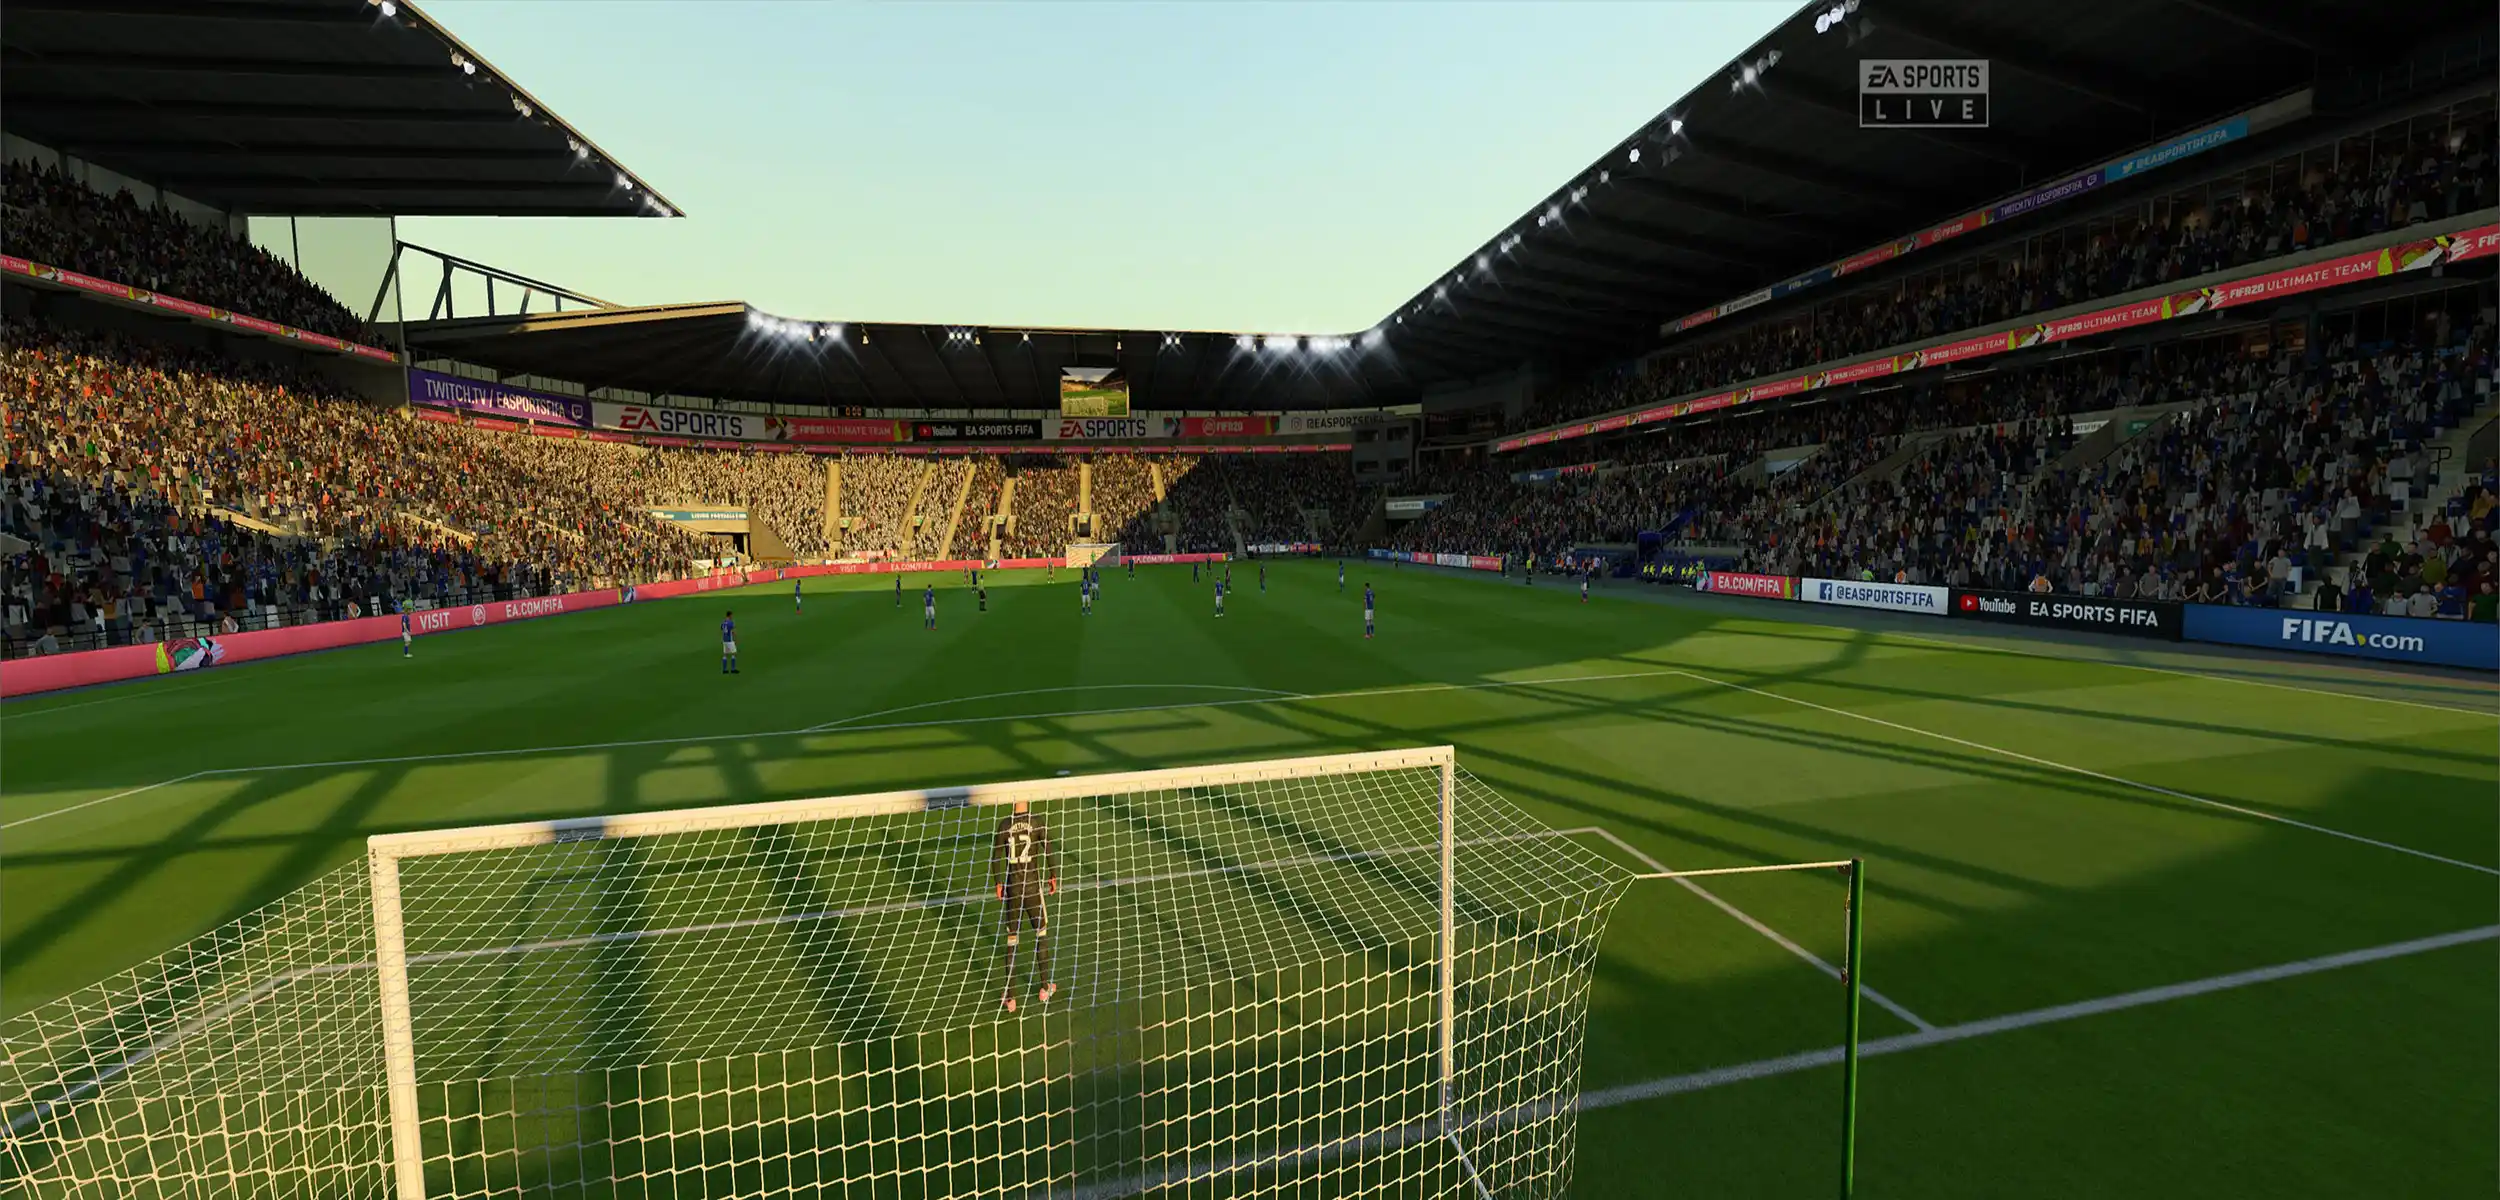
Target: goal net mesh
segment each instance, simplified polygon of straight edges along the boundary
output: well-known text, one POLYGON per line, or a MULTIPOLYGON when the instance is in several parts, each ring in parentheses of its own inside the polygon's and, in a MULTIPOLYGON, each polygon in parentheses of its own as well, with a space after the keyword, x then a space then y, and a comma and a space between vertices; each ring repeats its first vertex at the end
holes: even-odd
MULTIPOLYGON (((1011 786, 802 804, 845 815, 790 819, 788 804, 680 813, 697 821, 479 836, 462 846, 394 856, 415 1096, 407 1113, 425 1196, 1548 1196, 1568 1189, 1587 985, 1603 925, 1630 874, 1535 820, 1462 771, 1455 776, 1452 1020, 1441 1022, 1441 769, 1412 767, 1263 777, 1248 765, 1208 769, 1208 783, 1092 788, 1085 779, 1051 781, 1029 808, 1049 842, 999 898, 1011 786)), ((0 1095, 10 1123, 4 1170, 42 1197, 405 1195, 387 1086, 373 886, 360 863, 117 978, 6 1021, 0 1095)))

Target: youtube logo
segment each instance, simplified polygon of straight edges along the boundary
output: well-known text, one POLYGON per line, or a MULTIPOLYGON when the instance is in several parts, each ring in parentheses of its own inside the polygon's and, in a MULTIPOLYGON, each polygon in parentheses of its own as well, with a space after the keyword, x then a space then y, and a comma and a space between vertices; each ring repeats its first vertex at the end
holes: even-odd
POLYGON ((1979 608, 1978 597, 1966 594, 1960 597, 1959 608, 1964 612, 1976 612, 1979 608))

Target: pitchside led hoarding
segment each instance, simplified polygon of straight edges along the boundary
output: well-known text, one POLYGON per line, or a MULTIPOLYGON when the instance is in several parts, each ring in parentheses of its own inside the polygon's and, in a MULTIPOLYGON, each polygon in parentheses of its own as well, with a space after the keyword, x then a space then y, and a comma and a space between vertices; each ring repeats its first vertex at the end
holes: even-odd
POLYGON ((1810 578, 1799 581, 1797 598, 1809 602, 1879 610, 1944 615, 1949 609, 1949 590, 1945 587, 1810 578))
POLYGON ((2182 606, 2174 602, 2109 599, 2064 595, 1955 589, 1952 593, 1952 613, 1957 617, 2051 628, 2077 629, 2178 641, 2182 635, 2182 606))
POLYGON ((2185 606, 2184 634, 2192 640, 2366 658, 2469 668, 2486 672, 2500 670, 2500 629, 2487 624, 2447 620, 2192 604, 2185 606))

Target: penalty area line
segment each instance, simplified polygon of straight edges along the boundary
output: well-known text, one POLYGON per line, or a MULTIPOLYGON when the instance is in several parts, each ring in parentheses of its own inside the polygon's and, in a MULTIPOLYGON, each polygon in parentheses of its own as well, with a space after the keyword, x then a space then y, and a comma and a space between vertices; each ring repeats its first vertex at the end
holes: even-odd
MULTIPOLYGON (((2500 938, 2500 926, 2486 926, 2080 1001, 1863 1041, 1859 1047, 1863 1058, 1983 1037, 2418 954, 2500 938)), ((1844 1047, 1833 1047, 1585 1092, 1577 1105, 1583 1112, 1837 1064, 1843 1060, 1844 1047)))
MULTIPOLYGON (((802 728, 414 754, 203 769, 173 778, 0 823, 1 832, 132 795, 198 779, 257 773, 469 760, 820 735, 842 735, 997 723, 1304 702, 1319 702, 1435 692, 1519 688, 1672 676, 1687 672, 1659 668, 1651 670, 1530 679, 1421 684, 1312 694, 1288 692, 1234 699, 921 720, 859 725, 829 724, 802 728)), ((968 702, 995 697, 970 696, 946 702, 968 702)), ((1156 687, 1232 685, 1132 685, 1156 687)), ((870 713, 851 720, 886 714, 870 713)))
POLYGON ((2173 799, 2275 823, 2498 877, 2500 869, 2277 814, 2068 764, 1858 712, 1686 671, 1677 672, 1688 678, 1907 733, 1915 734, 1998 756, 2059 770, 2173 799))
MULTIPOLYGON (((1843 1047, 1835 1047, 1584 1092, 1573 1101, 1539 1100, 1463 1119, 1452 1129, 1439 1120, 1413 1122, 1338 1139, 1226 1159, 1175 1162, 1157 1172, 1028 1194, 1031 1199, 1105 1200, 1182 1187, 1252 1171, 1317 1166, 1352 1157, 1400 1149, 1464 1130, 1509 1128, 1554 1118, 1567 1107, 1583 1113, 1838 1064, 1843 1060, 1843 1047)), ((2480 928, 2324 956, 1861 1042, 1861 1057, 1871 1057, 2035 1027, 2500 938, 2500 925, 2480 928)))

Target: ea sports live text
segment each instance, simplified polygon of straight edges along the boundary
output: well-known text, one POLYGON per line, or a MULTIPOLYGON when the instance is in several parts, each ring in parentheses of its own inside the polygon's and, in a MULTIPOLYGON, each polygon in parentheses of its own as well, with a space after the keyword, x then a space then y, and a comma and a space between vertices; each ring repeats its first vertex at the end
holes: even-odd
POLYGON ((1989 65, 1987 60, 1862 60, 1859 68, 1861 128, 1986 128, 1989 124, 1989 65))

